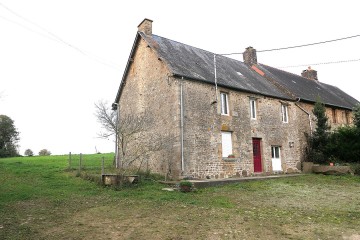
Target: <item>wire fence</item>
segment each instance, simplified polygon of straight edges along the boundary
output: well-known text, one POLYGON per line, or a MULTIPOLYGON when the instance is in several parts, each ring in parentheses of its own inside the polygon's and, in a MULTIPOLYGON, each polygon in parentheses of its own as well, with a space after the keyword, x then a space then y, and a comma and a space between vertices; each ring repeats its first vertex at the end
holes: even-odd
POLYGON ((91 155, 75 154, 69 153, 68 158, 68 169, 71 170, 78 170, 79 172, 84 171, 98 174, 108 173, 112 173, 116 172, 115 161, 115 155, 113 154, 99 154, 91 155))

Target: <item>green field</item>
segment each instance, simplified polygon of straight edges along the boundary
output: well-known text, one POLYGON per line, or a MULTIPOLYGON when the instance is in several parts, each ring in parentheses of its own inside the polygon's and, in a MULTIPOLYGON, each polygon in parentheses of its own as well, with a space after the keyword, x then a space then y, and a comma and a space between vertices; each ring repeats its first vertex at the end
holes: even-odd
MULTIPOLYGON (((0 239, 360 239, 360 178, 352 176, 301 175, 297 177, 241 183, 203 189, 190 193, 161 191, 164 186, 154 181, 145 181, 133 187, 121 190, 116 190, 110 187, 104 187, 76 176, 76 170, 69 171, 68 156, 47 156, 43 157, 28 157, 5 159, 0 159, 0 239)), ((101 155, 84 155, 93 168, 101 167, 101 158, 114 159, 112 154, 101 155)))

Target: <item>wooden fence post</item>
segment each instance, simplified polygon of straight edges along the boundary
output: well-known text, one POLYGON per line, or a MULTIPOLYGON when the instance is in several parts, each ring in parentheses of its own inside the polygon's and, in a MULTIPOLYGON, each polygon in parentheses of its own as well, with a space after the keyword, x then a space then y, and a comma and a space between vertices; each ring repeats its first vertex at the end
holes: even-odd
POLYGON ((81 171, 82 167, 82 153, 80 153, 79 167, 79 171, 81 171))
POLYGON ((71 169, 71 152, 69 152, 69 169, 71 169))
POLYGON ((102 158, 102 174, 104 174, 104 155, 102 158))

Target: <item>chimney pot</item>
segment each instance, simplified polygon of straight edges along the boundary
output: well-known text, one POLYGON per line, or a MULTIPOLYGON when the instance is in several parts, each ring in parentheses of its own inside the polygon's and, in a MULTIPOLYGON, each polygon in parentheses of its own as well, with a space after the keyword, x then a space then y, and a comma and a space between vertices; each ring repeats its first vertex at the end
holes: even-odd
POLYGON ((147 35, 152 35, 152 23, 153 21, 149 19, 145 18, 138 26, 138 31, 141 32, 145 33, 147 35))
POLYGON ((254 47, 248 46, 250 47, 246 48, 245 52, 243 54, 243 59, 245 64, 252 65, 257 64, 257 60, 256 49, 252 48, 254 47))
POLYGON ((312 69, 310 65, 307 69, 302 71, 301 76, 311 80, 318 80, 317 73, 317 71, 312 69))

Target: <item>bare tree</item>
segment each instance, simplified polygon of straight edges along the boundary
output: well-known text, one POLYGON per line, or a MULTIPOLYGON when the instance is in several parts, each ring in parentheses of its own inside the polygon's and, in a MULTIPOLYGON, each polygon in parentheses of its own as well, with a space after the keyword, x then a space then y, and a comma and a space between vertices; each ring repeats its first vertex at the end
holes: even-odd
POLYGON ((34 154, 32 150, 30 149, 26 149, 24 153, 24 155, 29 156, 33 156, 34 154))
POLYGON ((132 170, 136 167, 139 170, 147 163, 152 153, 163 150, 168 147, 170 147, 171 139, 172 139, 171 134, 161 135, 154 131, 154 120, 151 114, 147 112, 145 112, 138 114, 127 114, 123 113, 118 115, 116 111, 110 109, 109 104, 103 101, 99 101, 95 106, 96 110, 95 114, 99 123, 101 124, 104 131, 98 135, 102 138, 108 138, 111 136, 115 136, 117 142, 118 158, 117 167, 124 173, 132 170))
POLYGON ((103 129, 106 132, 102 132, 97 135, 102 138, 109 138, 110 136, 114 136, 116 135, 118 130, 117 127, 117 111, 111 110, 108 103, 104 101, 100 101, 97 103, 95 103, 95 108, 96 110, 95 115, 98 121, 101 125, 103 129))
POLYGON ((43 149, 39 151, 39 156, 47 156, 51 155, 51 152, 50 151, 46 149, 43 149))

